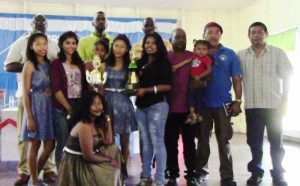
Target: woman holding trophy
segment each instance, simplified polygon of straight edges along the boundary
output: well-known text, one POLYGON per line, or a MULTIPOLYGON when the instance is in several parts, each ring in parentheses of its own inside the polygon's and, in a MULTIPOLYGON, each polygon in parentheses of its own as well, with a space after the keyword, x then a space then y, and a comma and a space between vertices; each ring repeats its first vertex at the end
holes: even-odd
POLYGON ((84 90, 87 90, 87 84, 85 76, 84 64, 77 52, 78 39, 76 33, 71 31, 67 31, 60 36, 58 43, 60 50, 58 54, 58 59, 54 60, 51 65, 51 70, 50 75, 52 90, 54 96, 53 101, 53 120, 56 137, 57 144, 55 154, 56 165, 58 168, 60 162, 63 148, 65 145, 72 127, 69 121, 70 116, 82 96, 84 90))
POLYGON ((152 33, 146 35, 143 40, 143 45, 142 43, 143 51, 142 56, 138 64, 139 87, 136 91, 137 98, 136 103, 137 108, 136 117, 139 127, 142 144, 142 164, 141 181, 139 185, 151 185, 152 181, 152 175, 151 168, 153 157, 155 157, 156 163, 155 185, 164 186, 166 162, 166 151, 164 141, 164 137, 165 125, 167 118, 169 107, 166 101, 166 92, 171 91, 172 73, 171 65, 167 57, 167 51, 162 39, 158 33, 152 33))
POLYGON ((112 48, 109 53, 106 59, 105 63, 105 67, 103 68, 106 73, 106 81, 104 84, 104 96, 105 104, 107 111, 111 118, 113 126, 113 131, 115 135, 120 135, 121 152, 126 166, 129 156, 129 141, 130 133, 137 130, 137 124, 134 115, 134 108, 130 99, 126 91, 126 86, 128 79, 128 67, 130 63, 130 56, 129 52, 131 48, 130 42, 128 38, 123 34, 119 34, 114 40, 112 44, 112 48))

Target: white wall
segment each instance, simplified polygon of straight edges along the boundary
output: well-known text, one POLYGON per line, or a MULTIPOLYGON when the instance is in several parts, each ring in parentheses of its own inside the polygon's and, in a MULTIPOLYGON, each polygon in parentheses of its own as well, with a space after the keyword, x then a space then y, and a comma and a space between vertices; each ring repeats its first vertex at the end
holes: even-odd
MULTIPOLYGON (((178 20, 178 24, 186 30, 188 39, 188 49, 192 49, 192 40, 202 38, 203 28, 206 23, 212 21, 216 21, 222 25, 224 32, 222 39, 223 44, 232 48, 237 51, 250 45, 247 36, 248 25, 256 21, 261 21, 265 23, 269 29, 269 33, 276 32, 292 27, 296 25, 300 25, 300 16, 299 14, 300 0, 257 0, 245 7, 228 11, 221 10, 191 11, 172 9, 151 9, 135 7, 118 7, 104 6, 86 5, 78 4, 74 5, 58 4, 32 3, 14 2, 6 2, 0 1, 0 12, 5 13, 27 13, 34 14, 38 13, 47 14, 88 16, 92 16, 96 11, 103 10, 110 17, 139 17, 143 18, 148 16, 156 18, 173 18, 178 20)), ((245 131, 245 123, 244 114, 243 116, 234 119, 235 125, 234 127, 236 131, 245 131)))
POLYGON ((102 10, 106 12, 109 17, 139 17, 143 18, 148 16, 158 18, 172 18, 178 20, 178 25, 186 30, 188 39, 188 48, 192 50, 192 40, 198 38, 202 37, 203 28, 206 23, 212 21, 217 21, 224 27, 225 33, 223 37, 223 43, 228 45, 233 42, 231 40, 231 35, 229 31, 232 25, 233 17, 230 11, 217 11, 213 10, 201 11, 189 11, 174 9, 151 9, 135 7, 123 7, 101 6, 89 5, 77 4, 73 5, 63 4, 31 3, 25 2, 8 2, 0 1, 0 12, 5 13, 23 13, 34 14, 39 13, 43 14, 60 15, 69 15, 88 16, 92 16, 96 11, 102 10))

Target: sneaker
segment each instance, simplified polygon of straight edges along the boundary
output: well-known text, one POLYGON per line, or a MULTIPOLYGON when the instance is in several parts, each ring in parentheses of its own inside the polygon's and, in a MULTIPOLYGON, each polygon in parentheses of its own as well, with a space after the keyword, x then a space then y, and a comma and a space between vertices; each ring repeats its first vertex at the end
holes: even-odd
POLYGON ((153 186, 165 186, 164 182, 161 183, 161 182, 156 183, 155 181, 152 185, 153 186))
POLYGON ((177 179, 175 178, 169 178, 167 183, 166 186, 177 186, 178 182, 177 184, 177 179))
POLYGON ((31 180, 29 180, 28 185, 29 186, 47 186, 47 184, 43 183, 40 179, 36 184, 32 184, 31 180))
POLYGON ((202 116, 198 115, 197 118, 197 122, 199 123, 203 121, 203 120, 202 116))
POLYGON ((18 175, 18 179, 15 181, 14 185, 16 186, 20 185, 24 185, 27 184, 30 178, 30 176, 26 174, 22 173, 18 175))
POLYGON ((208 172, 204 171, 199 174, 197 174, 197 179, 198 183, 205 182, 208 180, 209 174, 208 172))
POLYGON ((138 186, 151 186, 153 181, 152 178, 141 178, 140 182, 136 185, 138 186))
POLYGON ((197 121, 197 115, 194 113, 190 113, 187 117, 186 122, 185 120, 185 124, 193 124, 197 123, 196 119, 197 121))
POLYGON ((55 183, 57 179, 57 174, 56 176, 55 172, 47 172, 49 173, 44 173, 43 178, 43 182, 51 184, 51 183, 55 183))
POLYGON ((193 120, 189 123, 192 125, 199 123, 203 121, 203 118, 199 115, 195 115, 195 119, 194 117, 193 120))
POLYGON ((196 178, 192 177, 193 178, 188 178, 186 182, 187 184, 187 186, 200 186, 200 182, 198 182, 196 178))
POLYGON ((259 185, 259 184, 262 180, 262 176, 253 174, 251 176, 247 181, 247 185, 259 185))
POLYGON ((276 186, 287 186, 288 184, 284 177, 283 176, 279 176, 277 177, 273 177, 273 184, 276 186))
MULTIPOLYGON (((278 186, 287 186, 288 184, 284 177, 283 173, 281 172, 275 172, 274 170, 270 170, 271 176, 272 176, 273 184, 273 185, 278 186)), ((284 170, 283 171, 284 173, 284 170)))

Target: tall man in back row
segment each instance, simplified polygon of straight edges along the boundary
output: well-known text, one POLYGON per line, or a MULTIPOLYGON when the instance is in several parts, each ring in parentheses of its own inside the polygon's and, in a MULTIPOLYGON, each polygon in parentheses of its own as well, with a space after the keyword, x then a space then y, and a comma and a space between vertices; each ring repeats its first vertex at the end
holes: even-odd
MULTIPOLYGON (((142 29, 145 35, 152 33, 156 31, 156 26, 154 18, 150 17, 148 17, 144 20, 142 29)), ((142 54, 143 49, 142 47, 142 43, 143 39, 133 45, 132 48, 133 54, 133 58, 138 59, 140 59, 142 54)), ((172 50, 172 46, 170 42, 166 40, 164 40, 164 44, 168 52, 172 50)))
POLYGON ((85 63, 86 68, 90 70, 94 68, 93 67, 92 61, 94 56, 94 46, 95 42, 101 39, 102 40, 106 41, 110 47, 113 40, 113 37, 106 33, 105 31, 107 27, 107 19, 105 13, 102 11, 98 11, 95 15, 93 19, 92 24, 94 28, 94 32, 87 36, 81 38, 78 44, 78 49, 77 49, 80 56, 85 63))

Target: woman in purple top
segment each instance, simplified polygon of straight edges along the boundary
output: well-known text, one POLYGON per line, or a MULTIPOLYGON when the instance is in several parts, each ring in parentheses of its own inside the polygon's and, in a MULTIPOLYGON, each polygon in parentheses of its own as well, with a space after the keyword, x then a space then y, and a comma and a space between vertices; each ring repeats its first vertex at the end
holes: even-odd
POLYGON ((87 84, 86 80, 84 67, 83 62, 77 52, 78 39, 76 34, 71 31, 67 31, 60 36, 58 44, 60 49, 57 60, 54 60, 51 66, 51 72, 50 74, 52 90, 54 96, 53 101, 53 122, 54 122, 57 145, 55 155, 56 165, 58 168, 63 148, 64 147, 71 129, 72 127, 68 119, 82 95, 83 91, 87 90, 87 84))

